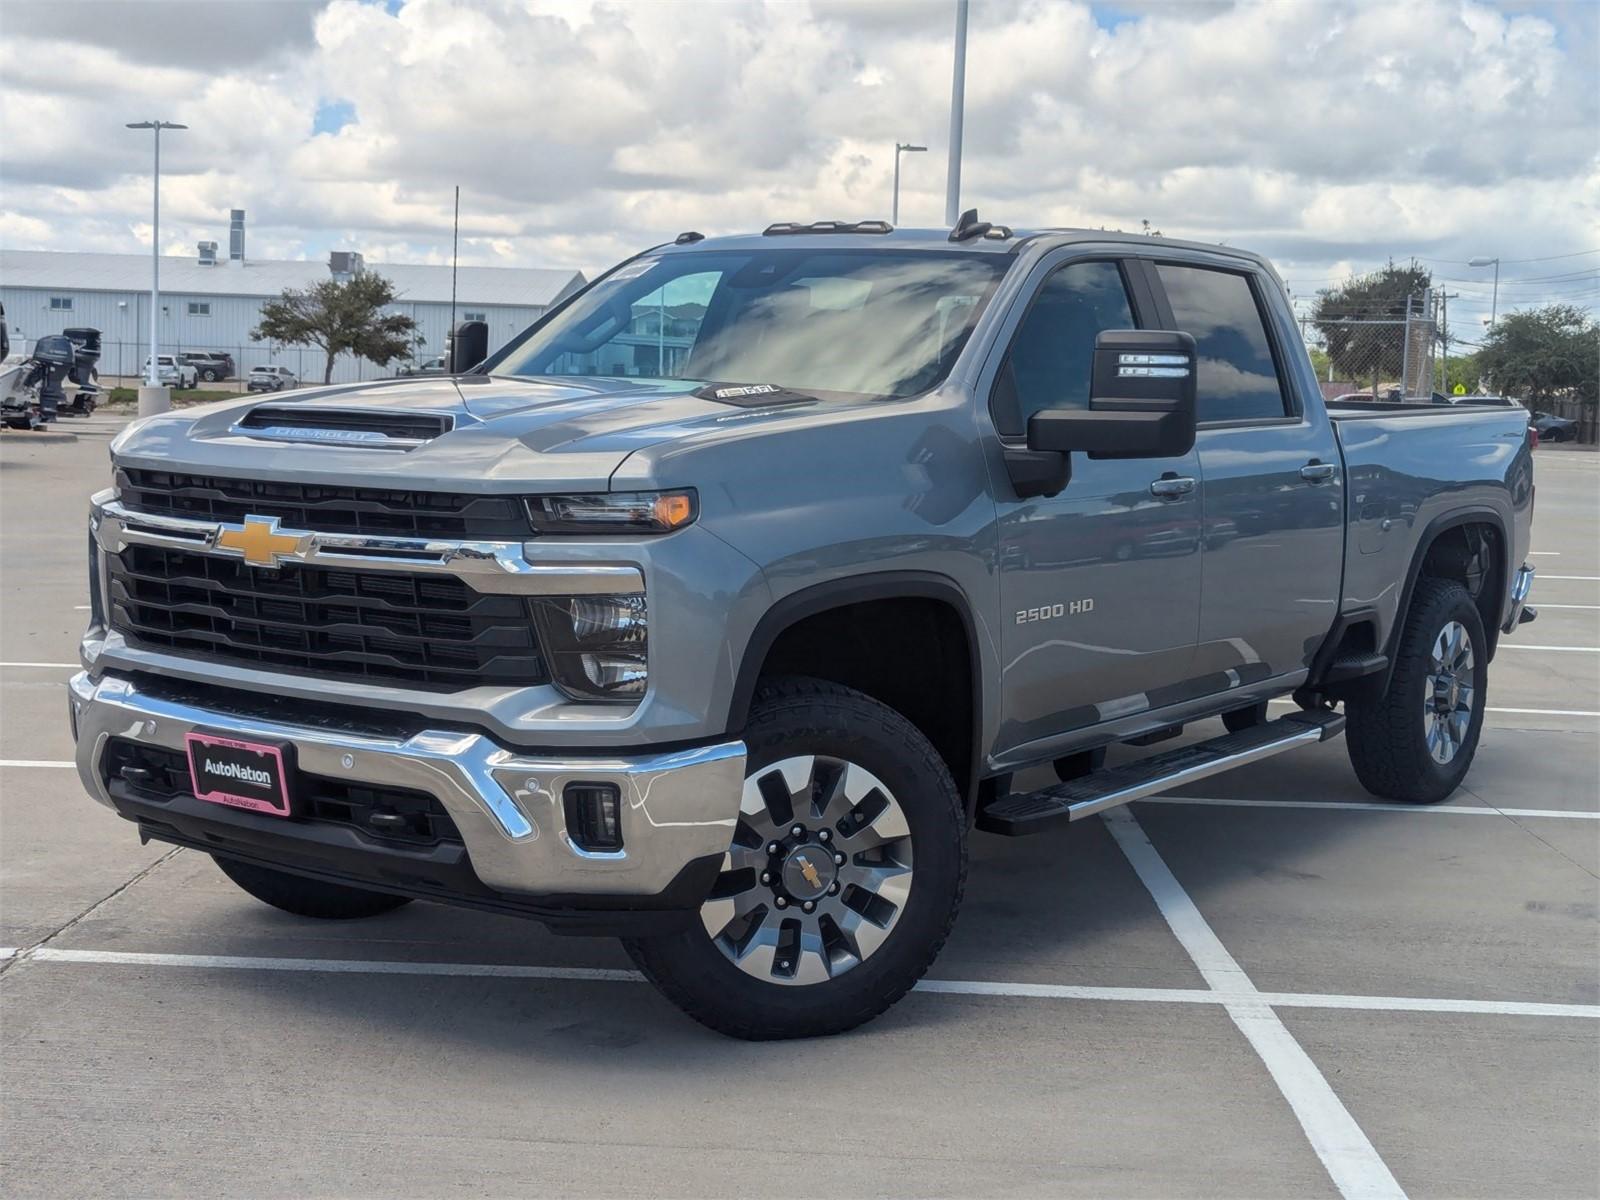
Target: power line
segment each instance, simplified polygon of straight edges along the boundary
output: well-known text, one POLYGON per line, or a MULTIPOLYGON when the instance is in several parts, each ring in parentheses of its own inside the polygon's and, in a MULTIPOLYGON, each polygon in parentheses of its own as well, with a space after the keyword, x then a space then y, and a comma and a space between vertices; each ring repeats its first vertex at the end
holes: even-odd
MULTIPOLYGON (((1555 255, 1531 258, 1515 259, 1500 259, 1502 265, 1554 261, 1569 258, 1596 254, 1600 254, 1600 248, 1597 248, 1555 255)), ((1449 260, 1433 258, 1426 256, 1411 256, 1422 261, 1443 263, 1455 265, 1471 265, 1470 260, 1449 260)))

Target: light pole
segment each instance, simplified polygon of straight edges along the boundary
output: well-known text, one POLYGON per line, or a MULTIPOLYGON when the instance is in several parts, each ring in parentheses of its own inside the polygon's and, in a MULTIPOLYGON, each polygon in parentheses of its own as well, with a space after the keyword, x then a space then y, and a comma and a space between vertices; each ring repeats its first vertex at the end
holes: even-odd
POLYGON ((896 143, 895 151, 893 195, 891 224, 898 226, 898 208, 900 188, 900 157, 903 152, 925 152, 928 147, 916 145, 896 143))
MULTIPOLYGON (((127 128, 139 130, 148 129, 153 131, 154 137, 152 252, 153 271, 152 276, 150 322, 150 348, 146 385, 151 389, 158 389, 160 385, 158 362, 159 278, 159 198, 160 136, 163 129, 183 130, 189 127, 178 123, 156 120, 128 123, 127 128)), ((161 411, 166 407, 157 396, 150 397, 152 411, 161 411)), ((141 414, 145 406, 141 403, 141 414)))
POLYGON ((964 112, 964 88, 968 11, 968 0, 956 0, 956 20, 955 27, 946 207, 946 224, 953 227, 959 216, 960 179, 964 112))
POLYGON ((1498 257, 1476 257, 1469 260, 1467 265, 1478 268, 1494 265, 1494 280, 1492 296, 1490 326, 1494 324, 1497 314, 1497 298, 1500 261, 1498 257))

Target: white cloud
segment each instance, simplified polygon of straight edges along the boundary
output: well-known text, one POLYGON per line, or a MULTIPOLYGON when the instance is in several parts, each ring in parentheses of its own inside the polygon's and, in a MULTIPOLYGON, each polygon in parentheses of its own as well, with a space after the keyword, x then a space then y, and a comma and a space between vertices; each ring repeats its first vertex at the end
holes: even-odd
MULTIPOLYGON (((137 250, 148 231, 148 138, 122 129, 125 120, 161 115, 193 126, 163 143, 163 245, 224 238, 228 207, 248 209, 252 254, 298 256, 350 245, 377 259, 437 260, 448 251, 451 187, 463 187, 463 257, 469 262, 596 267, 690 227, 710 233, 758 228, 775 219, 887 216, 894 141, 929 145, 903 162, 902 218, 933 225, 942 217, 952 9, 947 2, 628 3, 612 0, 410 0, 398 9, 366 2, 105 5, 74 0, 7 0, 7 36, 0 50, 0 169, 7 192, 0 236, 11 246, 137 250), (348 104, 355 118, 336 132, 315 132, 319 107, 348 104)), ((1116 4, 1114 15, 1066 0, 977 0, 971 15, 964 201, 1007 223, 1136 227, 1144 217, 1170 235, 1227 241, 1272 253, 1290 280, 1313 282, 1411 254, 1443 260, 1440 273, 1473 275, 1459 261, 1481 253, 1524 259, 1595 248, 1600 104, 1592 74, 1600 6, 1496 7, 1470 0, 1372 4, 1301 0, 1223 5, 1116 4)))

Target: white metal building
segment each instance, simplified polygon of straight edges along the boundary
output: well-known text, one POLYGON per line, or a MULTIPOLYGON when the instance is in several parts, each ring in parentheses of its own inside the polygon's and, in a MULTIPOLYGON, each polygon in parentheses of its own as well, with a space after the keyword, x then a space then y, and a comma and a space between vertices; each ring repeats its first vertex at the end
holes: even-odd
MULTIPOLYGON (((231 353, 241 375, 252 366, 273 363, 289 367, 304 383, 321 383, 324 358, 319 350, 251 341, 263 300, 362 268, 389 278, 401 299, 392 308, 415 318, 421 340, 414 353, 417 363, 445 352, 451 312, 451 267, 362 262, 360 254, 335 251, 327 262, 249 260, 244 257, 243 214, 236 211, 232 253, 219 260, 215 243, 201 243, 194 258, 162 257, 159 333, 161 352, 210 350, 231 353)), ((151 260, 150 255, 0 250, 0 292, 15 351, 46 335, 71 327, 93 327, 102 332, 101 376, 138 376, 148 353, 151 260)), ((456 320, 483 319, 488 323, 490 350, 500 347, 555 303, 585 283, 582 273, 570 270, 462 266, 456 276, 456 320)), ((335 365, 335 382, 393 375, 397 365, 382 369, 344 354, 335 365)))

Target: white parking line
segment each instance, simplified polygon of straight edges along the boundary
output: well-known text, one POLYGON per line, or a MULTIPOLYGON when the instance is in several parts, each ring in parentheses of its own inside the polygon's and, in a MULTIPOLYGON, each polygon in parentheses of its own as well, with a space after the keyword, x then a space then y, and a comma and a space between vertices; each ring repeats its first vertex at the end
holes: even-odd
POLYGON ((1226 1012, 1260 1057, 1279 1088, 1337 1189, 1345 1199, 1406 1196, 1374 1147, 1313 1062, 1221 942, 1154 847, 1131 812, 1125 808, 1101 814, 1103 820, 1173 932, 1211 989, 1238 997, 1223 1001, 1226 1012))
POLYGON ((70 769, 77 765, 72 761, 50 760, 0 759, 0 768, 70 769))
POLYGON ((1540 574, 1536 577, 1540 581, 1575 581, 1600 582, 1600 576, 1540 574))
MULTIPOLYGON (((1142 988, 985 981, 924 979, 914 987, 918 993, 1071 1000, 1221 1005, 1258 1001, 1281 1007, 1571 1018, 1600 1020, 1600 1005, 1561 1004, 1513 1001, 1482 1001, 1445 998, 1319 995, 1314 993, 1240 993, 1201 988, 1142 988)), ((0 950, 0 959, 17 955, 32 963, 346 974, 555 980, 559 981, 643 983, 643 975, 628 969, 421 961, 359 960, 87 950, 43 946, 28 950, 0 950)))
POLYGON ((1563 819, 1600 820, 1600 811, 1577 811, 1546 809, 1504 808, 1491 806, 1406 804, 1398 803, 1262 799, 1258 800, 1220 797, 1161 796, 1145 798, 1137 802, 1158 804, 1273 808, 1349 810, 1407 814, 1440 815, 1482 815, 1501 816, 1514 819, 1552 818, 1563 819))
POLYGON ((1553 604, 1541 602, 1533 606, 1538 609, 1571 610, 1591 611, 1600 610, 1600 605, 1566 604, 1553 604))
POLYGON ((47 669, 78 669, 80 664, 74 663, 38 662, 0 661, 0 668, 47 669))
POLYGON ((1528 551, 1529 556, 1560 556, 1562 552, 1548 552, 1528 551))
POLYGON ((1600 653, 1600 647, 1579 647, 1521 643, 1514 641, 1500 642, 1500 648, 1509 650, 1578 653, 1600 653))

